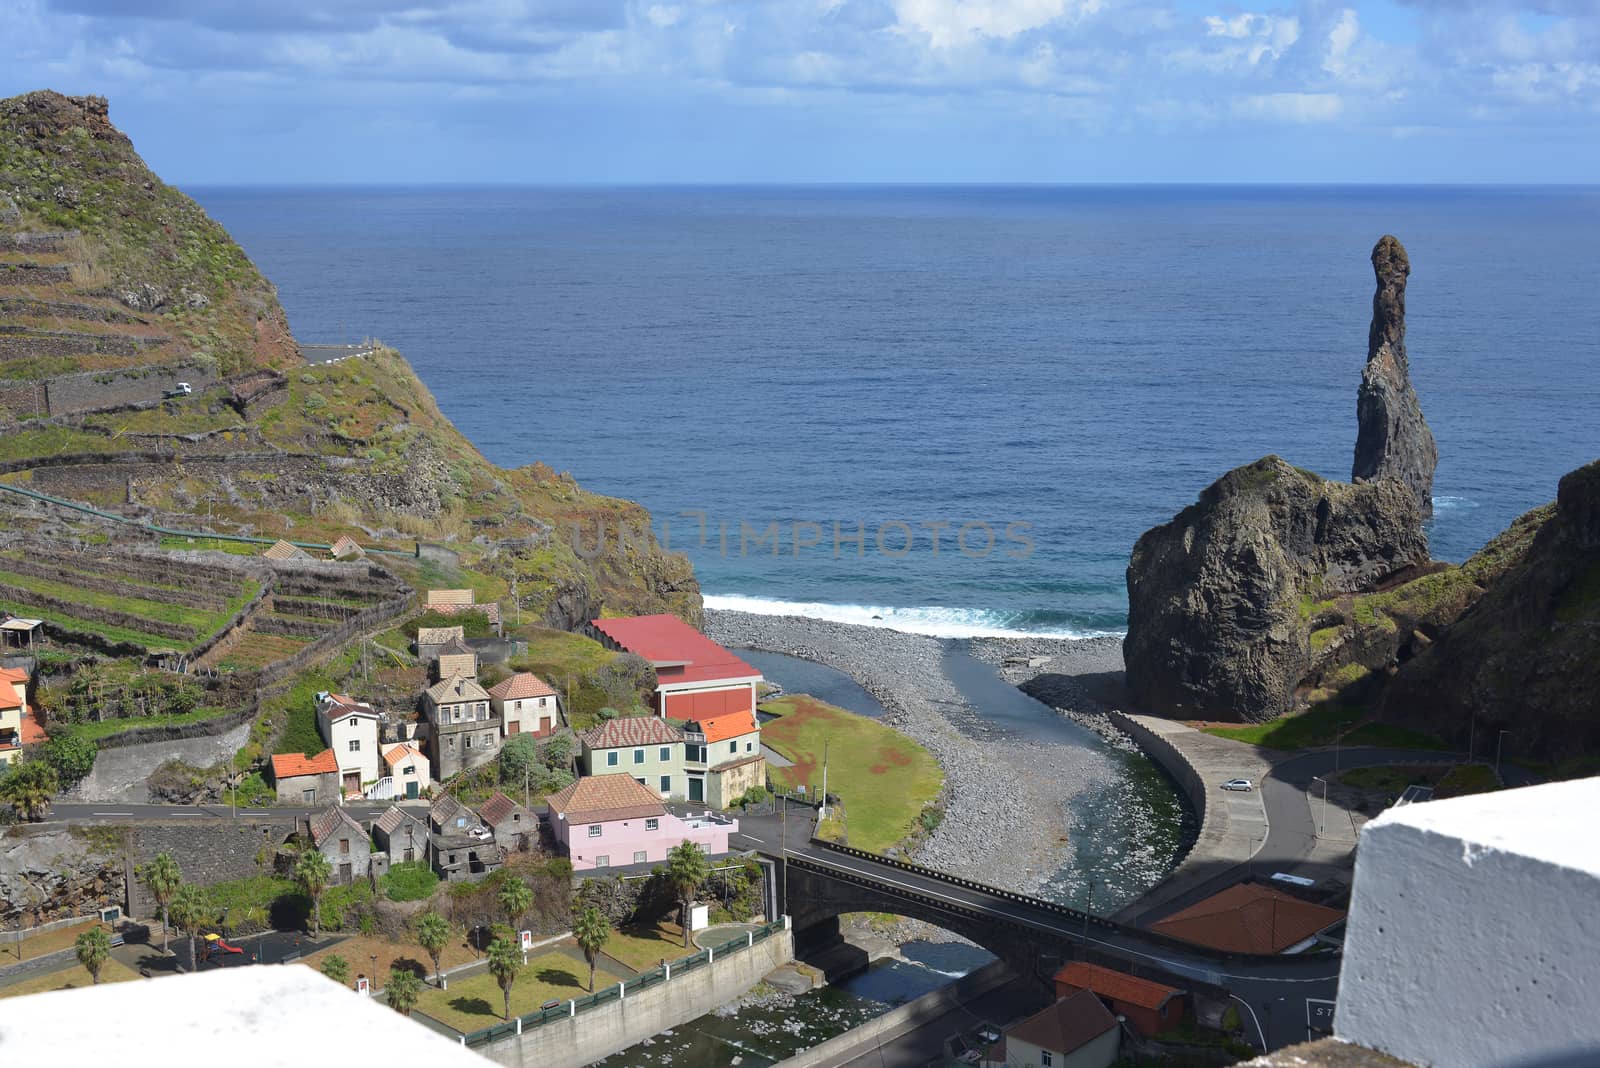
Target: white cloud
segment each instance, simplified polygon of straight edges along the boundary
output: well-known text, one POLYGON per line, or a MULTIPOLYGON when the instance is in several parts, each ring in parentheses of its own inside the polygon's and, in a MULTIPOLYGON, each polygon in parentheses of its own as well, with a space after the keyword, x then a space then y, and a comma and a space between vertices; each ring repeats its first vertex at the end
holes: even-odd
POLYGON ((1343 111, 1343 100, 1335 93, 1281 92, 1247 96, 1234 101, 1233 112, 1241 117, 1293 123, 1315 123, 1330 122, 1339 118, 1343 111))
POLYGON ((683 15, 680 7, 658 4, 653 4, 645 12, 647 20, 657 28, 666 28, 676 25, 683 15))
POLYGON ((900 28, 927 36, 934 48, 950 48, 982 37, 1008 39, 1028 31, 1039 29, 1065 16, 1091 14, 1100 9, 1100 0, 895 0, 894 7, 900 28))

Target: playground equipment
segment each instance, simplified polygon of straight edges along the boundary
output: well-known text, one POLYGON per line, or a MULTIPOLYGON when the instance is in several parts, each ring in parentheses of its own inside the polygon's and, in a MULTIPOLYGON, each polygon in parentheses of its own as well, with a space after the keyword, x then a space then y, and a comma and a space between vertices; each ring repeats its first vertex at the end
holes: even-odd
POLYGON ((226 958, 230 955, 237 955, 244 959, 244 950, 225 941, 219 934, 209 933, 203 936, 203 943, 200 948, 200 962, 214 961, 221 967, 228 963, 226 958))

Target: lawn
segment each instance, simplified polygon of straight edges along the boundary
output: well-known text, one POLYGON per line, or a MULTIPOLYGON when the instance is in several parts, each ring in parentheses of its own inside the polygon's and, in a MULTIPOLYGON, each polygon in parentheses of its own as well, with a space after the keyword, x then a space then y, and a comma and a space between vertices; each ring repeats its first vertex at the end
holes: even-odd
POLYGON ((663 920, 651 925, 638 924, 614 930, 603 949, 604 953, 640 972, 657 967, 663 959, 670 962, 698 951, 695 947, 684 948, 681 928, 675 923, 663 920))
MULTIPOLYGON (((392 967, 397 966, 418 970, 431 981, 433 966, 431 957, 415 942, 390 942, 380 937, 355 935, 327 948, 309 954, 302 958, 302 962, 320 971, 324 960, 331 955, 341 956, 349 963, 352 981, 357 974, 373 974, 372 957, 377 956, 376 971, 380 986, 392 967)), ((467 944, 463 933, 455 930, 453 939, 445 947, 441 956, 441 967, 446 970, 474 961, 478 957, 467 944)))
MULTIPOLYGON (((446 991, 427 986, 418 1002, 417 1011, 461 1032, 471 1032, 502 1022, 503 995, 494 977, 486 971, 463 978, 452 978, 446 991)), ((511 1013, 514 1018, 538 1010, 546 1001, 570 999, 587 995, 588 969, 586 964, 563 953, 546 953, 531 957, 528 966, 518 974, 511 993, 511 1013)), ((622 979, 599 965, 596 970, 596 988, 604 989, 622 979)))
POLYGON ((1265 723, 1231 727, 1214 726, 1203 728, 1206 733, 1263 747, 1287 751, 1331 745, 1342 732, 1362 718, 1362 710, 1326 702, 1300 714, 1282 716, 1265 723))
MULTIPOLYGON (((44 974, 13 985, 0 987, 0 998, 5 998, 60 990, 79 989, 92 985, 89 974, 82 966, 75 963, 69 968, 44 974)), ((100 984, 134 980, 140 978, 136 971, 112 957, 102 965, 100 984)))
POLYGON ((808 791, 821 788, 825 747, 828 760, 828 790, 842 799, 849 845, 879 853, 907 837, 926 805, 938 797, 943 784, 943 774, 935 758, 918 743, 883 724, 800 694, 765 703, 761 709, 778 717, 762 725, 763 742, 794 763, 791 767, 772 767, 769 771, 774 782, 786 787, 807 786, 808 791))
POLYGON ((20 944, 13 943, 0 946, 0 964, 4 964, 33 959, 41 955, 73 946, 79 933, 98 922, 95 918, 86 920, 25 938, 20 944))
POLYGON ((236 710, 220 707, 202 707, 186 713, 170 713, 141 717, 120 718, 69 725, 66 729, 76 736, 95 741, 141 727, 172 726, 201 722, 227 715, 236 710))
POLYGON ((567 677, 591 674, 615 655, 598 642, 582 635, 536 626, 523 626, 513 630, 515 637, 527 642, 528 652, 514 660, 512 665, 515 669, 532 671, 554 685, 567 677))
POLYGON ((1440 781, 1436 789, 1436 795, 1439 799, 1493 791, 1501 789, 1501 785, 1493 769, 1485 764, 1468 764, 1455 766, 1440 781))

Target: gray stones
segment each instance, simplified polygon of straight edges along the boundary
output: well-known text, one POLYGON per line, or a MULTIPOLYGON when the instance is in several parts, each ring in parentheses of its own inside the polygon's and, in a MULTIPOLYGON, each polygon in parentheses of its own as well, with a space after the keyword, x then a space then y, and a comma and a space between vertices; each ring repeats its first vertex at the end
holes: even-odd
POLYGON ((21 212, 13 199, 9 195, 0 194, 0 225, 15 225, 21 222, 21 212))
POLYGON ((1407 253, 1397 238, 1386 234, 1373 249, 1372 259, 1376 280, 1367 359, 1358 395, 1358 431, 1351 478, 1358 483, 1393 477, 1409 487, 1424 518, 1432 514, 1431 489, 1438 458, 1436 443, 1422 413, 1420 403, 1410 381, 1405 339, 1405 295, 1410 268, 1407 253))

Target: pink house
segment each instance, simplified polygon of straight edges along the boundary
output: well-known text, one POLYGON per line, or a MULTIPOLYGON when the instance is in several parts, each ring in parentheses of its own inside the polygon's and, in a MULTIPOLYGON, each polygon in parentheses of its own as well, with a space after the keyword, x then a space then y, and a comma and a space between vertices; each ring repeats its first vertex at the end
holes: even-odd
POLYGON ((575 871, 666 861, 668 851, 685 841, 693 841, 712 856, 729 852, 729 835, 738 831, 738 821, 709 813, 696 817, 679 817, 669 813, 656 793, 627 774, 606 774, 582 778, 547 799, 549 824, 556 840, 566 851, 575 871))

